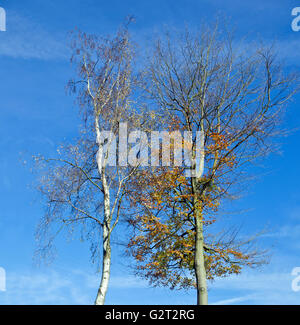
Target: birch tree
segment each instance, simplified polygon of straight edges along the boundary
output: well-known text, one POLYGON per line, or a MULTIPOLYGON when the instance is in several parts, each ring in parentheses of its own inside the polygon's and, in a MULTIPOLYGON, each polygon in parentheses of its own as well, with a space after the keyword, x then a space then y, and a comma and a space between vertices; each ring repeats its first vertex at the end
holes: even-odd
POLYGON ((196 35, 187 31, 178 37, 168 33, 156 42, 145 75, 145 90, 149 95, 152 105, 156 105, 158 112, 163 111, 168 120, 174 124, 179 132, 188 131, 194 134, 189 143, 191 154, 189 165, 158 168, 142 172, 131 183, 132 204, 138 211, 136 217, 128 220, 134 227, 135 232, 129 244, 129 251, 136 259, 139 273, 149 279, 151 283, 166 285, 172 287, 195 287, 197 291, 197 304, 204 305, 208 304, 207 280, 220 276, 241 272, 242 267, 260 265, 263 261, 258 251, 246 248, 251 241, 238 241, 235 234, 212 240, 206 228, 215 221, 215 212, 224 200, 231 197, 234 186, 241 181, 241 176, 253 161, 273 150, 273 139, 278 132, 282 114, 290 98, 299 88, 298 75, 285 73, 271 48, 256 47, 244 52, 231 39, 229 35, 222 35, 218 28, 212 29, 207 28, 196 35), (200 146, 197 150, 196 139, 196 132, 201 133, 200 146))
POLYGON ((116 155, 120 144, 115 138, 124 122, 129 127, 138 127, 139 116, 133 108, 133 90, 134 78, 132 70, 133 50, 128 31, 126 26, 121 28, 115 36, 106 38, 86 34, 79 31, 74 34, 72 42, 73 55, 71 61, 77 68, 77 78, 69 82, 68 87, 77 97, 84 123, 79 140, 72 145, 63 145, 58 151, 58 157, 51 158, 37 157, 36 159, 45 169, 40 181, 39 189, 46 199, 47 203, 47 209, 38 229, 37 236, 39 243, 38 253, 43 255, 49 251, 58 232, 65 228, 75 232, 80 225, 82 237, 91 240, 91 247, 93 260, 97 260, 101 256, 102 260, 100 264, 101 278, 95 304, 100 305, 104 304, 108 288, 111 269, 111 236, 119 221, 125 196, 125 184, 134 172, 134 168, 127 167, 126 156, 116 155))

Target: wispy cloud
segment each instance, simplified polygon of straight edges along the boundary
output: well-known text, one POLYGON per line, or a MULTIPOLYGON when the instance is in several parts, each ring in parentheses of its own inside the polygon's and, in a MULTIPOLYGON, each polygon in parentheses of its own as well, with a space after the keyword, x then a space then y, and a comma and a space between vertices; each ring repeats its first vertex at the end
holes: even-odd
MULTIPOLYGON (((80 305, 85 304, 92 304, 96 294, 99 285, 100 275, 94 274, 76 269, 58 269, 49 271, 21 272, 6 272, 6 292, 0 292, 0 304, 11 304, 15 305, 22 304, 38 305, 51 304, 59 305, 64 304, 80 305)), ((138 289, 147 287, 147 283, 131 276, 112 276, 110 280, 110 289, 138 289)))
POLYGON ((245 295, 247 296, 243 296, 229 299, 221 300, 211 304, 212 305, 230 305, 242 302, 249 301, 249 299, 251 299, 255 297, 255 295, 245 295))
POLYGON ((85 304, 90 303, 90 298, 85 291, 83 286, 78 286, 74 280, 74 274, 69 274, 63 275, 54 271, 50 272, 40 273, 27 273, 22 274, 6 272, 6 291, 1 293, 0 294, 0 304, 12 304, 16 305, 21 304, 27 305, 52 304, 85 304))
POLYGON ((16 58, 51 60, 49 59, 64 59, 68 58, 68 50, 64 41, 60 38, 51 34, 36 23, 28 18, 22 17, 13 12, 7 12, 7 31, 0 34, 0 55, 16 58))
MULTIPOLYGON (((57 268, 54 270, 23 272, 19 271, 15 272, 6 271, 6 292, 0 292, 0 304, 26 304, 36 305, 43 304, 69 304, 74 305, 89 304, 93 304, 94 299, 99 285, 100 275, 78 269, 57 268)), ((291 273, 285 272, 268 272, 260 273, 256 271, 243 273, 239 276, 233 276, 215 281, 209 291, 209 298, 210 304, 215 305, 255 304, 259 305, 268 304, 299 304, 300 292, 293 292, 291 285, 294 278, 291 273)), ((166 289, 150 289, 145 282, 129 275, 120 276, 114 275, 110 280, 109 301, 113 303, 117 302, 123 304, 129 303, 120 298, 119 293, 130 292, 133 294, 135 292, 141 295, 148 293, 156 294, 156 296, 170 294, 170 303, 175 303, 179 298, 180 304, 191 303, 194 294, 187 299, 183 292, 170 292, 166 289)), ((157 303, 149 298, 147 303, 157 303)))
POLYGON ((234 297, 214 302, 212 304, 239 304, 242 302, 245 304, 255 304, 260 305, 269 304, 273 305, 280 304, 299 304, 300 294, 299 292, 294 292, 291 287, 293 277, 290 273, 282 272, 266 272, 262 273, 255 272, 251 273, 245 273, 239 276, 234 276, 223 279, 216 280, 211 291, 211 293, 217 294, 219 292, 223 292, 225 291, 234 297))
MULTIPOLYGON (((300 235, 300 226, 299 224, 291 225, 292 224, 289 224, 282 226, 279 230, 272 232, 264 234, 263 237, 270 237, 279 238, 288 237, 291 239, 299 239, 300 235)), ((292 245, 296 244, 295 243, 293 240, 292 245)))

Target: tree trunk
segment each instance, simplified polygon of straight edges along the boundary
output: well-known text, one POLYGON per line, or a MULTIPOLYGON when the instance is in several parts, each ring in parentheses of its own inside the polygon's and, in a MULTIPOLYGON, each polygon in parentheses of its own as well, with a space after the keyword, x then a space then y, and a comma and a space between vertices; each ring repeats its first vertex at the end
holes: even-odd
POLYGON ((109 230, 107 226, 108 225, 104 225, 103 230, 103 257, 102 272, 102 276, 100 285, 98 291, 95 303, 97 305, 104 305, 110 277, 111 257, 110 237, 109 230))
MULTIPOLYGON (((200 180, 202 178, 204 171, 204 161, 205 157, 204 152, 204 140, 203 131, 201 131, 200 141, 198 151, 199 149, 199 157, 194 153, 194 161, 198 161, 198 168, 196 162, 193 169, 196 170, 196 177, 194 177, 192 181, 193 191, 195 195, 194 201, 195 217, 195 247, 194 266, 196 279, 197 297, 197 305, 207 305, 208 303, 207 283, 206 278, 206 274, 204 254, 204 244, 203 223, 203 219, 201 203, 200 198, 205 193, 205 189, 202 188, 200 180)), ((202 120, 201 130, 205 129, 204 128, 202 120)))
POLYGON ((203 223, 201 213, 197 207, 195 221, 196 225, 195 246, 195 259, 194 263, 196 279, 197 291, 197 305, 207 305, 208 303, 207 285, 206 280, 206 273, 204 257, 204 248, 203 227, 203 223))
POLYGON ((99 161, 99 154, 97 160, 99 172, 101 176, 103 188, 104 200, 104 210, 103 233, 103 253, 102 274, 101 281, 95 302, 96 305, 104 305, 106 295, 108 287, 110 277, 111 257, 110 235, 111 229, 111 220, 110 199, 110 195, 109 188, 106 177, 105 170, 101 165, 102 161, 99 161))
POLYGON ((106 178, 103 174, 103 182, 105 190, 104 191, 104 215, 105 215, 103 227, 103 255, 102 272, 102 276, 100 286, 97 295, 95 303, 97 305, 104 305, 106 295, 109 281, 110 277, 111 257, 110 234, 110 223, 111 219, 110 212, 110 206, 109 193, 106 186, 106 178))

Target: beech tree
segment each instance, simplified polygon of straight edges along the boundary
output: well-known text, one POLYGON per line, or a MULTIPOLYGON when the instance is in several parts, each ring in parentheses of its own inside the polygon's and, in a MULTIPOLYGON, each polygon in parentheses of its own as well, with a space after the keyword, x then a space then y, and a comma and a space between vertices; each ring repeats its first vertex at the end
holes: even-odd
POLYGON ((104 304, 109 282, 111 266, 111 236, 119 221, 125 196, 125 184, 133 174, 135 169, 120 161, 122 157, 109 154, 110 150, 115 150, 119 144, 108 134, 116 134, 120 131, 121 123, 126 122, 127 126, 138 128, 139 114, 134 110, 132 105, 135 79, 132 71, 133 49, 127 28, 123 26, 115 36, 106 38, 86 34, 79 31, 74 35, 72 43, 73 55, 71 61, 77 68, 78 77, 68 83, 68 87, 77 97, 84 123, 78 142, 69 145, 65 144, 58 150, 58 157, 36 157, 37 161, 41 167, 45 168, 39 183, 39 189, 46 199, 47 205, 46 213, 41 220, 37 233, 37 238, 39 243, 38 254, 44 256, 48 253, 59 230, 66 228, 74 232, 79 226, 83 237, 91 241, 92 256, 94 261, 102 258, 100 269, 102 275, 95 303, 100 305, 104 304))
MULTIPOLYGON (((149 168, 138 172, 129 184, 132 208, 137 210, 135 217, 129 218, 129 223, 134 226, 134 233, 128 245, 128 251, 135 257, 137 264, 137 273, 149 279, 152 284, 183 288, 192 287, 197 288, 197 303, 203 305, 208 303, 206 280, 241 272, 243 266, 258 266, 265 262, 265 252, 256 249, 252 237, 240 241, 236 232, 226 232, 218 236, 209 232, 210 227, 216 220, 216 212, 225 199, 231 198, 235 185, 242 180, 242 175, 253 161, 273 150, 273 139, 278 133, 282 114, 290 98, 299 88, 298 75, 285 73, 271 48, 259 47, 244 51, 237 47, 229 35, 221 34, 217 27, 214 29, 205 29, 196 35, 188 32, 174 37, 169 33, 156 42, 144 74, 144 87, 152 106, 156 107, 157 114, 163 114, 169 125, 161 125, 161 129, 168 128, 182 132, 187 131, 192 132, 193 136, 190 140, 182 140, 190 149, 190 165, 186 162, 181 166, 174 165, 149 168), (196 136, 197 131, 200 135, 198 147, 196 136)), ((175 150, 175 142, 171 142, 171 147, 175 150)))

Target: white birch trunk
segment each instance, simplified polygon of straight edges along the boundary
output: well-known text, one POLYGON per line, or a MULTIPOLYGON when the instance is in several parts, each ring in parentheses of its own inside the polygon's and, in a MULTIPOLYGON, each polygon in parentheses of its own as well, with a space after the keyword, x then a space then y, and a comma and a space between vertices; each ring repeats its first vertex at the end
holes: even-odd
POLYGON ((110 203, 110 199, 109 190, 104 172, 102 172, 102 179, 104 194, 104 211, 103 234, 103 251, 102 272, 102 276, 95 303, 97 305, 102 305, 104 304, 107 291, 110 277, 111 257, 110 234, 111 218, 110 203))
POLYGON ((105 159, 103 156, 103 148, 100 142, 100 136, 99 123, 96 115, 95 121, 95 125, 97 138, 96 142, 97 141, 99 148, 96 159, 99 173, 101 176, 102 183, 104 195, 104 208, 103 233, 102 239, 103 241, 103 250, 102 271, 102 275, 100 284, 95 302, 96 305, 104 305, 110 277, 111 259, 110 233, 111 231, 111 217, 110 198, 109 185, 108 187, 105 171, 105 159))

